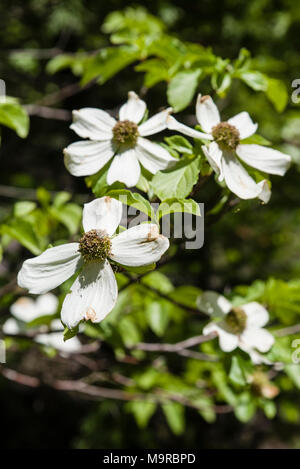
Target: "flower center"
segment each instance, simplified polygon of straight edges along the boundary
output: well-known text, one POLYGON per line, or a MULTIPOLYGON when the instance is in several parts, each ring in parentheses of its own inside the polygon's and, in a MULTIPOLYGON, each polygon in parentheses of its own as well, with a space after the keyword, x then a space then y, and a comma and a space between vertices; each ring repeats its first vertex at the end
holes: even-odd
POLYGON ((121 121, 117 122, 112 131, 113 131, 113 138, 116 143, 121 144, 125 144, 130 146, 134 146, 136 143, 138 136, 139 136, 138 127, 134 122, 127 120, 123 120, 125 121, 121 121))
POLYGON ((104 261, 107 257, 111 255, 111 242, 105 231, 97 230, 91 230, 83 235, 79 242, 79 249, 78 249, 82 256, 85 263, 88 263, 98 261, 104 261))
POLYGON ((269 380, 265 373, 264 373, 260 371, 257 371, 253 373, 251 381, 251 386, 252 390, 255 395, 271 399, 278 395, 280 389, 271 382, 269 380))
POLYGON ((216 142, 222 149, 227 150, 235 150, 238 145, 240 141, 240 134, 237 128, 227 122, 222 122, 212 128, 212 134, 216 142))
POLYGON ((234 334, 240 335, 246 328, 247 317, 245 312, 240 308, 235 307, 237 308, 232 308, 232 309, 226 316, 225 321, 229 331, 234 334))

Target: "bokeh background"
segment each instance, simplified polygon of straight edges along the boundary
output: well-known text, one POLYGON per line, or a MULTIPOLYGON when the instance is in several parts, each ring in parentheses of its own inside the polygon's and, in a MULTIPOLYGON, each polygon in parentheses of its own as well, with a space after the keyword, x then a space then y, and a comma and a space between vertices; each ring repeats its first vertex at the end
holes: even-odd
MULTIPOLYGON (((67 68, 51 76, 46 69, 47 62, 61 52, 94 51, 109 44, 109 37, 101 27, 108 14, 129 7, 146 9, 162 21, 169 33, 181 39, 212 47, 214 54, 234 60, 242 47, 247 48, 255 59, 260 70, 284 81, 290 96, 293 90, 290 83, 300 75, 299 38, 300 4, 292 0, 255 0, 248 2, 242 0, 160 1, 140 1, 137 5, 116 0, 108 2, 92 0, 30 0, 26 2, 2 0, 0 6, 0 78, 5 79, 8 95, 17 97, 26 105, 40 103, 62 109, 62 119, 45 118, 32 112, 29 137, 23 141, 5 127, 1 127, 0 217, 2 221, 9 215, 16 200, 28 200, 35 196, 35 189, 42 186, 50 191, 69 191, 77 203, 90 199, 83 178, 74 178, 65 170, 61 150, 75 139, 69 127, 68 111, 88 105, 113 110, 123 101, 129 89, 140 90, 143 86, 143 74, 133 73, 134 65, 128 66, 103 86, 93 85, 76 92, 78 78, 67 68)), ((185 430, 176 436, 168 426, 162 412, 157 412, 145 429, 139 430, 133 416, 122 402, 111 400, 83 399, 71 393, 63 393, 46 386, 29 388, 0 377, 0 395, 1 435, 1 448, 123 448, 138 447, 183 448, 188 447, 213 448, 300 447, 299 394, 291 391, 274 420, 267 420, 260 411, 249 423, 241 423, 231 414, 218 415, 214 423, 209 423, 191 409, 187 409, 185 430)), ((182 251, 164 271, 176 286, 186 283, 205 289, 213 289, 226 292, 238 285, 252 285, 256 280, 269 281, 272 277, 287 281, 300 279, 300 207, 299 177, 300 151, 300 110, 290 101, 284 113, 277 113, 262 92, 255 92, 238 81, 231 88, 222 104, 228 116, 245 109, 259 125, 260 133, 292 156, 295 163, 284 179, 274 177, 272 199, 266 207, 252 201, 243 203, 239 209, 228 213, 212 225, 206 224, 205 247, 196 254, 192 251, 182 251)), ((34 349, 29 353, 16 355, 15 359, 27 373, 37 369, 45 377, 52 372, 65 377, 79 372, 72 360, 56 360, 54 365, 50 358, 34 349)), ((12 280, 27 250, 15 241, 9 247, 0 269, 1 286, 12 280)), ((151 113, 167 104, 165 83, 159 83, 146 94, 151 113)), ((201 201, 210 204, 216 186, 211 179, 201 194, 201 201)), ((1 321, 9 316, 9 305, 14 297, 7 293, 2 300, 1 321)), ((201 91, 205 94, 211 91, 208 83, 204 82, 201 91)), ((193 103, 184 112, 192 116, 195 108, 193 103)))

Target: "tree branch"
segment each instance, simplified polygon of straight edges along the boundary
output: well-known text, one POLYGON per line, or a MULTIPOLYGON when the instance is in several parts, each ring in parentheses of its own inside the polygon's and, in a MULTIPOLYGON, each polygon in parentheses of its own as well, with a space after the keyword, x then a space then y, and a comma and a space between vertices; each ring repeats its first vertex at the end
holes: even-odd
MULTIPOLYGON (((40 379, 22 374, 14 370, 4 367, 0 367, 0 373, 6 378, 19 384, 31 387, 38 387, 45 384, 54 389, 61 391, 78 393, 92 398, 111 399, 125 401, 150 401, 158 404, 162 404, 171 401, 179 402, 185 406, 199 410, 201 407, 196 405, 185 396, 177 393, 169 393, 161 389, 157 389, 150 393, 141 393, 125 391, 118 389, 91 385, 79 380, 75 381, 71 380, 54 380, 43 383, 40 379)), ((214 406, 215 413, 226 413, 232 411, 232 406, 223 405, 219 406, 214 406)))
POLYGON ((44 118, 50 119, 67 121, 71 121, 72 115, 71 111, 70 111, 63 109, 55 109, 50 107, 32 104, 28 105, 23 106, 30 116, 38 116, 44 118))

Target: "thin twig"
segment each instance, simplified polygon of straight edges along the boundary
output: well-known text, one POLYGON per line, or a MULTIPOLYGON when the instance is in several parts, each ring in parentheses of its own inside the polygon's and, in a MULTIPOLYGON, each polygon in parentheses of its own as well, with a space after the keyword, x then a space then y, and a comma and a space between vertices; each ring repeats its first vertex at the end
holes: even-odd
POLYGON ((214 332, 210 333, 212 334, 195 336, 190 338, 173 344, 163 343, 139 343, 132 347, 139 350, 155 352, 171 352, 175 353, 180 352, 186 349, 203 343, 214 339, 218 335, 214 332))
POLYGON ((16 278, 13 278, 12 280, 7 283, 7 284, 0 288, 0 298, 7 294, 12 292, 13 291, 14 291, 17 286, 16 278))
POLYGON ((44 97, 40 100, 33 104, 44 106, 50 106, 62 101, 89 88, 95 84, 96 80, 92 80, 85 85, 86 86, 81 86, 80 82, 78 82, 67 85, 59 90, 44 97))
POLYGON ((300 332, 300 324, 296 324, 296 325, 281 329, 274 331, 273 332, 274 335, 278 337, 281 337, 295 334, 299 332, 300 332))
MULTIPOLYGON (((38 378, 28 376, 11 369, 1 366, 0 371, 3 376, 10 380, 23 385, 31 387, 38 387, 46 383, 48 386, 60 391, 71 392, 75 392, 92 398, 111 399, 125 401, 150 401, 158 404, 162 404, 171 401, 178 402, 188 407, 194 408, 199 410, 201 407, 195 404, 185 396, 177 393, 169 393, 162 389, 157 389, 150 393, 141 393, 125 391, 118 389, 91 385, 79 380, 75 381, 71 380, 54 380, 44 383, 38 378)), ((232 406, 223 405, 221 406, 214 406, 215 413, 224 413, 232 411, 232 406)))
POLYGON ((55 109, 50 107, 32 104, 28 105, 23 106, 30 116, 36 116, 49 119, 68 121, 71 121, 72 115, 71 111, 70 111, 63 109, 55 109))

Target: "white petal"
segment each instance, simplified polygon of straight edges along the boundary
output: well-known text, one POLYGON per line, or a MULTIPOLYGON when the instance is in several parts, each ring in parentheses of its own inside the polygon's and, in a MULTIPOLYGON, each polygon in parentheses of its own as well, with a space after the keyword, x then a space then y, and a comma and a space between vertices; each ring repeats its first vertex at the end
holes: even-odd
POLYGON ((39 316, 44 315, 50 315, 56 313, 58 305, 59 302, 57 297, 50 293, 46 293, 48 294, 41 295, 37 298, 36 303, 36 308, 39 312, 39 316))
POLYGON ((30 293, 39 294, 45 293, 55 288, 69 278, 80 268, 82 263, 80 254, 78 251, 79 243, 69 243, 50 248, 48 249, 40 255, 34 258, 26 260, 18 274, 18 284, 20 287, 28 289, 30 293))
POLYGON ((239 344, 239 348, 249 354, 250 357, 252 362, 257 365, 261 364, 272 365, 273 365, 273 363, 265 357, 258 352, 252 348, 244 344, 240 343, 239 344))
POLYGON ((247 164, 261 171, 271 174, 279 175, 283 176, 289 167, 291 162, 291 157, 277 150, 269 148, 264 146, 253 144, 241 144, 236 148, 236 152, 241 159, 247 164))
POLYGON ((167 128, 167 118, 172 111, 172 108, 170 107, 155 115, 142 124, 138 127, 139 134, 144 137, 145 136, 147 136, 155 134, 160 132, 167 128))
POLYGON ((211 142, 208 147, 204 145, 203 144, 202 149, 210 165, 215 172, 218 176, 219 181, 222 181, 224 178, 222 170, 222 166, 221 162, 222 156, 223 154, 218 145, 216 142, 211 142))
POLYGON ((17 301, 12 304, 10 308, 10 313, 18 319, 25 322, 29 322, 38 317, 40 315, 36 306, 36 302, 31 298, 27 297, 20 297, 17 301))
POLYGON ((55 319, 51 321, 50 325, 50 329, 53 331, 64 331, 64 328, 60 319, 55 319))
POLYGON ((143 167, 144 167, 153 174, 159 171, 167 168, 176 163, 177 160, 171 156, 169 152, 163 147, 144 138, 139 137, 135 148, 138 159, 143 167))
POLYGON ((64 149, 64 163, 69 172, 74 176, 85 176, 94 174, 100 170, 112 157, 115 151, 111 139, 103 142, 85 141, 75 142, 64 149))
POLYGON ((93 229, 106 231, 109 236, 113 235, 120 223, 122 216, 122 203, 115 199, 108 196, 96 199, 91 202, 84 204, 82 223, 85 233, 93 229))
POLYGON ((203 133, 199 131, 193 129, 179 122, 172 116, 168 116, 167 121, 167 128, 170 130, 174 130, 179 132, 190 137, 197 139, 206 139, 211 140, 214 138, 209 134, 203 133))
POLYGON ((103 263, 92 263, 85 265, 82 271, 77 278, 72 286, 69 294, 67 294, 62 307, 61 316, 62 321, 68 328, 72 329, 83 319, 95 322, 100 322, 113 308, 116 302, 118 294, 118 290, 115 276, 109 263, 106 261, 103 263))
POLYGON ((257 184, 260 189, 259 199, 261 199, 265 204, 269 202, 271 195, 271 190, 269 184, 267 180, 262 180, 257 184))
POLYGON ((132 187, 136 185, 140 177, 141 170, 140 167, 135 149, 136 148, 131 148, 126 150, 115 155, 114 159, 113 159, 107 174, 107 183, 110 185, 117 181, 122 182, 128 187, 132 187))
POLYGON ((157 225, 145 223, 128 229, 112 239, 112 252, 111 259, 112 259, 121 264, 129 266, 139 266, 151 264, 157 262, 168 248, 169 246, 169 242, 167 238, 160 234, 157 225))
POLYGON ((119 113, 119 117, 120 121, 128 120, 134 122, 138 124, 142 119, 146 110, 146 103, 138 97, 136 93, 131 90, 128 94, 128 99, 126 103, 121 107, 119 113))
POLYGON ((249 175, 245 168, 239 162, 235 155, 229 152, 223 152, 222 165, 223 174, 227 185, 230 190, 242 199, 250 199, 262 196, 265 199, 263 195, 265 190, 266 190, 265 181, 261 181, 258 185, 249 175))
POLYGON ((240 136, 241 140, 251 136, 252 135, 256 132, 258 125, 257 123, 253 123, 253 122, 248 112, 241 112, 228 120, 228 123, 232 125, 238 129, 240 136))
POLYGON ((269 314, 267 310, 260 304, 256 302, 251 302, 246 304, 241 306, 241 307, 246 314, 247 316, 247 327, 255 327, 259 328, 262 327, 267 324, 267 323, 269 319, 269 314))
POLYGON ((219 334, 219 344, 221 349, 225 352, 230 352, 237 348, 238 344, 238 338, 235 334, 231 334, 220 327, 219 334))
POLYGON ((210 96, 202 96, 199 94, 197 99, 196 108, 196 113, 197 119, 200 125, 205 132, 211 133, 213 127, 220 123, 220 115, 217 107, 214 102, 210 96))
POLYGON ((234 350, 238 345, 238 338, 236 335, 232 334, 229 333, 222 328, 219 324, 215 323, 209 323, 203 330, 203 335, 208 335, 213 332, 217 333, 219 337, 219 345, 221 349, 225 352, 230 352, 234 350))
POLYGON ((23 331, 16 319, 12 318, 8 318, 10 319, 6 320, 2 327, 2 333, 5 334, 14 335, 22 333, 23 331))
POLYGON ((223 296, 213 291, 207 291, 200 295, 197 299, 197 305, 200 310, 205 313, 209 315, 219 317, 223 317, 231 310, 232 306, 230 302, 223 296))
POLYGON ((70 128, 76 132, 80 137, 84 138, 88 138, 92 140, 107 140, 113 137, 112 130, 117 121, 113 118, 106 112, 102 110, 94 108, 84 108, 79 110, 73 111, 73 122, 70 128))
POLYGON ((263 353, 268 352, 274 343, 274 337, 270 332, 265 329, 259 328, 249 328, 247 327, 241 336, 241 341, 246 344, 246 346, 255 348, 259 351, 263 353))
POLYGON ((64 339, 64 335, 60 332, 56 332, 58 333, 39 334, 36 336, 35 341, 40 344, 44 345, 48 347, 52 347, 61 352, 68 353, 75 353, 80 351, 81 347, 81 343, 77 337, 73 337, 65 342, 64 339))

